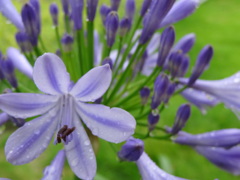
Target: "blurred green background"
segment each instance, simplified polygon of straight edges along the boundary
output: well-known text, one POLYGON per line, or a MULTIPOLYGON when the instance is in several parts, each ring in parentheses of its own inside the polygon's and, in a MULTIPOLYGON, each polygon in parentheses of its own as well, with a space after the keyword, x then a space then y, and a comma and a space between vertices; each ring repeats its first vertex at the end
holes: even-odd
MULTIPOLYGON (((220 79, 235 73, 240 69, 240 32, 240 0, 234 0, 226 1, 224 0, 209 0, 201 5, 193 15, 180 22, 175 25, 177 39, 188 33, 194 32, 197 37, 197 41, 193 49, 190 53, 191 61, 193 65, 198 53, 204 45, 209 44, 213 45, 214 49, 214 57, 208 70, 203 74, 202 79, 220 79)), ((216 167, 210 163, 203 157, 199 155, 189 147, 182 146, 167 142, 152 140, 145 141, 145 150, 160 167, 173 175, 193 180, 212 180, 216 178, 220 180, 235 180, 240 179, 240 177, 234 176, 216 167)), ((55 146, 51 144, 43 154, 39 158, 28 164, 19 166, 13 166, 5 160, 4 147, 6 141, 8 137, 14 129, 10 123, 6 129, 0 136, 0 177, 5 177, 14 180, 19 180, 26 179, 33 180, 41 179, 44 168, 54 157, 58 150, 62 148, 62 145, 55 146)), ((96 180, 138 180, 140 177, 135 164, 126 162, 119 163, 115 153, 107 142, 100 140, 100 148, 97 155, 98 169, 96 180)), ((240 122, 233 113, 222 105, 219 105, 214 108, 210 109, 206 115, 202 115, 199 110, 194 107, 192 109, 192 114, 190 119, 184 130, 191 133, 200 133, 208 131, 226 128, 240 128, 240 122)), ((45 44, 53 53, 57 47, 51 23, 51 19, 49 15, 49 6, 52 0, 41 0, 42 24, 42 38, 46 41, 45 44)), ((6 49, 10 46, 17 47, 14 37, 16 30, 14 26, 8 23, 4 17, 0 16, 0 50, 5 53, 6 49)), ((168 108, 162 113, 160 125, 170 125, 173 123, 175 114, 179 105, 186 101, 180 97, 176 97, 171 100, 168 108)), ((74 176, 66 162, 63 174, 63 180, 73 179, 74 176)), ((20 12, 22 4, 27 1, 18 0, 12 1, 20 12)), ((102 26, 98 15, 96 28, 100 29, 102 26)), ((124 13, 123 9, 124 5, 124 0, 121 8, 120 17, 123 17, 124 13)), ((100 4, 104 3, 109 4, 109 0, 101 0, 100 4)), ((142 1, 136 0, 139 6, 142 1)), ((60 0, 55 3, 60 4, 60 0)), ((121 147, 118 144, 116 148, 121 147)), ((62 12, 59 17, 62 17, 62 12)))

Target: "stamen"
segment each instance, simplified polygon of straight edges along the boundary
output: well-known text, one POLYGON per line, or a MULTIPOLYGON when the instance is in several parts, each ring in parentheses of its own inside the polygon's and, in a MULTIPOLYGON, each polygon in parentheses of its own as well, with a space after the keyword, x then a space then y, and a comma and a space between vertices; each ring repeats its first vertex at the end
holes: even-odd
POLYGON ((67 140, 66 139, 68 135, 70 135, 75 129, 75 127, 70 128, 69 129, 67 125, 65 125, 58 131, 57 136, 57 143, 61 143, 63 141, 61 141, 62 139, 65 143, 67 140))

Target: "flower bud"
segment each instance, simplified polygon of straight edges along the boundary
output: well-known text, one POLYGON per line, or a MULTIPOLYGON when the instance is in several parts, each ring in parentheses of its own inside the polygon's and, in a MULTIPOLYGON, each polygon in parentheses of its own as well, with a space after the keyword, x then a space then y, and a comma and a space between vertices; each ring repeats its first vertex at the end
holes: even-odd
POLYGON ((53 24, 55 27, 58 26, 58 7, 56 3, 52 3, 50 6, 50 13, 52 18, 53 24))
POLYGON ((140 44, 144 44, 148 42, 158 27, 159 24, 171 8, 175 0, 161 0, 156 1, 152 1, 148 14, 146 14, 145 18, 144 18, 142 34, 141 35, 139 41, 140 44))
POLYGON ((142 7, 140 13, 141 16, 143 17, 145 15, 149 8, 152 1, 153 0, 144 0, 143 4, 142 2, 142 7))
POLYGON ((109 64, 111 71, 113 67, 113 62, 111 58, 109 57, 107 57, 103 60, 102 65, 109 64))
POLYGON ((118 157, 122 160, 129 161, 137 161, 140 157, 142 154, 144 150, 144 144, 142 140, 133 138, 134 137, 130 137, 127 141, 122 147, 121 149, 118 153, 118 157))
POLYGON ((69 0, 61 0, 62 6, 63 11, 65 15, 69 15, 69 0))
POLYGON ((29 39, 28 35, 24 32, 18 32, 17 34, 16 32, 15 38, 17 42, 17 44, 18 44, 20 48, 23 53, 30 52, 32 51, 32 46, 29 39))
POLYGON ((107 43, 108 47, 112 47, 115 41, 116 33, 118 29, 119 23, 118 15, 117 12, 113 11, 109 13, 106 19, 105 25, 106 25, 107 41, 107 43))
POLYGON ((111 10, 113 11, 117 11, 119 7, 121 0, 111 0, 111 10))
POLYGON ((106 20, 107 16, 111 11, 111 8, 105 5, 102 5, 100 8, 100 14, 102 19, 102 23, 105 25, 106 20))
POLYGON ((163 31, 163 32, 160 39, 160 46, 157 60, 157 64, 159 67, 163 67, 163 66, 170 51, 174 43, 175 39, 175 32, 173 27, 171 26, 167 28, 163 31))
POLYGON ((65 33, 62 38, 61 40, 61 44, 62 42, 64 52, 70 52, 72 49, 73 41, 74 41, 73 37, 66 33, 65 33))
POLYGON ((15 126, 20 127, 22 127, 25 123, 25 119, 12 117, 13 116, 9 116, 9 118, 15 126))
POLYGON ((212 58, 213 54, 213 50, 212 46, 208 45, 204 47, 199 54, 198 57, 197 61, 195 65, 192 73, 190 77, 188 82, 188 86, 190 86, 194 84, 196 80, 200 77, 203 72, 209 65, 210 61, 212 58))
POLYGON ((135 11, 135 0, 127 0, 125 10, 126 8, 126 16, 130 21, 131 23, 134 17, 135 11))
POLYGON ((148 116, 148 119, 149 131, 152 131, 155 127, 159 121, 160 117, 161 116, 157 113, 155 113, 151 112, 148 116))
POLYGON ((74 23, 74 28, 75 30, 79 30, 82 29, 82 13, 84 4, 83 0, 69 0, 71 7, 72 11, 71 16, 74 23))
POLYGON ((183 37, 177 42, 173 48, 173 50, 177 51, 181 50, 183 54, 184 53, 185 54, 189 52, 193 46, 195 42, 196 39, 195 34, 191 33, 192 34, 188 34, 183 37))
POLYGON ((95 16, 98 3, 98 0, 87 0, 87 16, 89 21, 94 21, 95 16))
POLYGON ((191 109, 189 104, 183 104, 185 105, 181 105, 178 110, 175 120, 173 127, 172 126, 171 134, 175 135, 176 134, 185 126, 185 124, 189 118, 190 117, 191 109))
POLYGON ((131 24, 129 19, 128 18, 124 18, 120 21, 119 28, 119 33, 120 37, 121 37, 125 36, 128 31, 129 31, 131 24))
POLYGON ((150 89, 147 87, 143 87, 140 91, 141 101, 142 99, 142 105, 145 105, 147 103, 150 93, 150 89))
POLYGON ((39 25, 38 18, 35 10, 31 5, 27 4, 25 4, 22 9, 22 14, 21 12, 23 22, 25 27, 26 32, 30 41, 33 46, 37 46, 38 41, 39 29, 38 30, 39 25))

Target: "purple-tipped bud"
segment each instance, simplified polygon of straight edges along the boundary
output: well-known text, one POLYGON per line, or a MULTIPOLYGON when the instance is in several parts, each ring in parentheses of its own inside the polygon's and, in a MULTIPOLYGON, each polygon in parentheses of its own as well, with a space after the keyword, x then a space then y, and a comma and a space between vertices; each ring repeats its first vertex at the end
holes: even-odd
POLYGON ((109 64, 111 71, 113 67, 113 62, 111 58, 109 57, 107 57, 103 60, 102 65, 109 64))
POLYGON ((126 16, 130 21, 131 23, 134 17, 135 11, 135 0, 127 0, 125 10, 126 8, 126 16))
POLYGON ((192 34, 188 34, 183 37, 177 42, 173 48, 173 50, 177 51, 180 50, 185 54, 189 52, 193 46, 195 42, 196 38, 195 34, 191 33, 192 34))
POLYGON ((40 11, 40 5, 39 0, 30 0, 29 2, 30 4, 34 9, 36 13, 37 17, 37 25, 38 33, 39 35, 41 30, 41 26, 40 11))
POLYGON ((157 64, 159 67, 163 67, 163 66, 170 51, 174 43, 175 39, 175 32, 173 27, 171 26, 167 28, 163 31, 163 32, 160 39, 160 46, 157 60, 157 64))
POLYGON ((2 58, 2 53, 0 51, 0 80, 3 80, 5 78, 4 75, 3 70, 1 66, 2 59, 3 57, 2 58))
POLYGON ((124 18, 120 21, 119 28, 119 35, 122 37, 126 35, 126 34, 129 30, 131 26, 130 20, 128 18, 124 18))
POLYGON ((119 7, 121 0, 111 0, 111 10, 113 11, 117 11, 119 7))
POLYGON ((168 87, 170 82, 168 76, 165 74, 161 73, 156 79, 154 85, 154 93, 152 98, 151 107, 152 109, 156 109, 164 99, 166 91, 168 87))
POLYGON ((59 11, 58 13, 58 7, 56 3, 52 3, 50 6, 50 10, 49 8, 50 12, 52 18, 53 24, 55 27, 58 26, 58 15, 59 11))
POLYGON ((150 89, 147 87, 143 87, 140 91, 141 101, 142 99, 141 103, 142 101, 142 105, 145 105, 147 102, 150 95, 150 89))
POLYGON ((74 29, 76 30, 80 30, 82 27, 82 13, 84 4, 83 0, 70 0, 71 9, 72 9, 71 17, 74 23, 74 29))
POLYGON ((64 166, 65 156, 65 152, 66 151, 62 150, 61 151, 60 150, 54 159, 49 166, 47 166, 44 170, 44 178, 43 176, 42 180, 60 180, 62 175, 62 171, 64 166))
POLYGON ((166 15, 171 8, 175 0, 154 0, 156 1, 152 1, 148 14, 145 16, 144 20, 142 33, 139 42, 140 44, 144 44, 149 41, 152 36, 157 29, 158 27, 158 23, 162 21, 162 20, 166 15))
POLYGON ((171 82, 168 86, 168 87, 165 94, 164 100, 163 100, 165 104, 167 104, 170 98, 173 94, 174 93, 176 88, 176 84, 172 83, 171 82))
POLYGON ((149 131, 155 130, 154 129, 155 127, 159 121, 160 117, 159 114, 156 114, 152 112, 148 115, 148 119, 149 131))
POLYGON ((145 15, 149 8, 152 1, 153 0, 144 0, 143 4, 142 2, 142 7, 140 13, 141 16, 143 17, 145 15))
POLYGON ((25 27, 25 29, 30 41, 33 46, 37 46, 38 40, 39 31, 38 26, 39 28, 38 19, 35 9, 30 5, 29 4, 25 4, 22 9, 21 15, 22 17, 23 22, 25 27))
POLYGON ((16 32, 15 38, 17 42, 17 44, 18 44, 20 48, 23 53, 30 52, 32 51, 32 46, 29 39, 28 35, 24 32, 18 32, 17 34, 16 32))
POLYGON ((196 80, 200 77, 203 72, 209 65, 210 61, 212 58, 213 54, 213 50, 212 46, 208 45, 204 47, 199 54, 198 57, 197 61, 195 65, 192 73, 190 78, 189 79, 188 86, 190 86, 194 84, 196 80))
POLYGON ((118 157, 122 160, 129 161, 137 161, 140 157, 142 154, 144 150, 144 144, 142 140, 133 138, 134 137, 130 137, 127 141, 122 147, 121 149, 118 153, 118 157))
POLYGON ((184 76, 186 72, 188 69, 189 64, 189 60, 188 56, 184 55, 181 51, 176 51, 178 52, 172 52, 169 57, 168 62, 168 69, 170 73, 172 78, 183 76, 184 76))
POLYGON ((89 21, 94 21, 95 16, 98 3, 98 0, 87 0, 87 16, 89 21))
POLYGON ((197 7, 199 3, 199 1, 197 0, 178 0, 173 6, 171 10, 168 13, 164 19, 159 24, 159 28, 169 25, 170 25, 183 19, 190 15, 194 12, 197 7))
POLYGON ((74 40, 72 36, 66 33, 65 33, 62 38, 61 40, 61 44, 62 42, 64 52, 70 52, 72 49, 73 42, 74 40))
POLYGON ((13 61, 11 61, 8 59, 3 59, 5 60, 1 60, 1 68, 3 72, 4 76, 8 81, 11 85, 12 87, 17 88, 18 86, 17 80, 14 73, 14 66, 12 62, 13 61))
POLYGON ((100 8, 100 13, 103 25, 104 23, 104 26, 106 21, 107 15, 111 12, 111 8, 103 4, 100 8))
POLYGON ((191 110, 191 109, 189 104, 184 104, 180 106, 177 113, 174 124, 171 131, 171 134, 175 135, 176 134, 184 127, 186 123, 190 116, 191 110))
POLYGON ((119 23, 118 15, 116 11, 114 11, 110 12, 107 16, 105 25, 106 27, 107 39, 107 43, 108 47, 112 47, 115 41, 116 34, 118 29, 119 23))
POLYGON ((63 11, 65 15, 69 15, 69 0, 61 0, 62 6, 63 11))
POLYGON ((9 118, 15 126, 20 127, 22 127, 25 123, 25 119, 12 117, 13 116, 9 116, 9 118))

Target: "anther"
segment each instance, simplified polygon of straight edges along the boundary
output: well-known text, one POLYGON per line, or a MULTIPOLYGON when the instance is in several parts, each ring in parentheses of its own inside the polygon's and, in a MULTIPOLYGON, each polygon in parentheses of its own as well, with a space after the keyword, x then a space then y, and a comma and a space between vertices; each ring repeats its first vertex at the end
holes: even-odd
POLYGON ((57 143, 61 143, 63 141, 61 141, 62 139, 65 143, 67 140, 66 139, 68 135, 70 135, 75 129, 75 127, 70 128, 69 129, 67 125, 65 125, 58 131, 57 136, 57 143))

